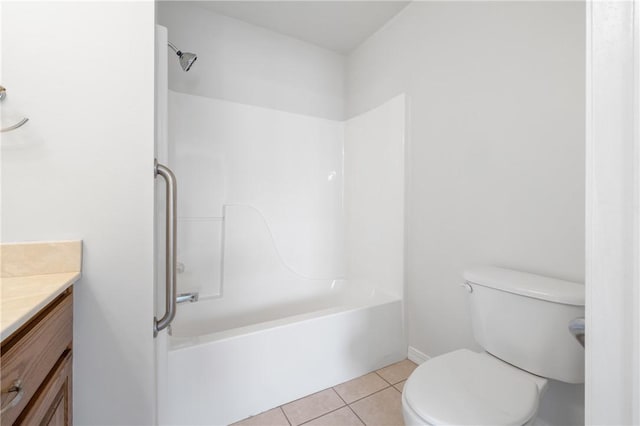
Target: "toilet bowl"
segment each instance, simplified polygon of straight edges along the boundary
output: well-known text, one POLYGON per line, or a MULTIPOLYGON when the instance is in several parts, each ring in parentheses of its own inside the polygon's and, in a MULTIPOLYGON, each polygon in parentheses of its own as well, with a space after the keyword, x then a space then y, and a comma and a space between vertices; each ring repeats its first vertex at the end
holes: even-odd
POLYGON ((403 417, 407 426, 428 425, 465 425, 518 426, 534 424, 539 405, 549 379, 572 383, 584 383, 584 349, 569 331, 568 326, 575 317, 584 317, 584 286, 580 284, 501 268, 484 267, 465 271, 465 287, 468 292, 475 340, 486 350, 481 353, 460 349, 432 358, 417 367, 404 384, 402 396, 403 417))
POLYGON ((548 380, 512 366, 486 353, 478 353, 465 349, 461 349, 430 359, 419 366, 405 383, 402 395, 402 406, 406 426, 431 425, 527 425, 532 423, 535 418, 541 396, 546 388, 548 380))

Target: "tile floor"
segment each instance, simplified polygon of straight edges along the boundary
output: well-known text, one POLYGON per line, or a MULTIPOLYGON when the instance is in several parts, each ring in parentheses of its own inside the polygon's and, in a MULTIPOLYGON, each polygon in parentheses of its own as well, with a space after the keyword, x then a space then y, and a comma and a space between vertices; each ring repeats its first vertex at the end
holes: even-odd
POLYGON ((360 377, 308 396, 241 421, 231 426, 364 426, 403 426, 401 402, 401 392, 405 381, 417 365, 410 360, 406 359, 360 377))

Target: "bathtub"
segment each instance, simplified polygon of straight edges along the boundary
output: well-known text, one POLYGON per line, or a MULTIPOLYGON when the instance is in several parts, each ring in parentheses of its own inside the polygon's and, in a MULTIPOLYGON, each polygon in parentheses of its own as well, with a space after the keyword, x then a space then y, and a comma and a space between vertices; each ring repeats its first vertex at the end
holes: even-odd
MULTIPOLYGON (((226 425, 362 375, 407 357, 407 345, 403 327, 404 239, 404 96, 400 96, 346 123, 170 92, 171 103, 169 164, 174 166, 179 177, 178 260, 182 265, 177 284, 179 293, 199 292, 200 302, 180 304, 168 338, 168 352, 162 346, 158 389, 168 404, 159 404, 159 422, 163 424, 198 425, 226 425)), ((164 273, 160 260, 158 277, 164 273)))
POLYGON ((405 358, 407 353, 401 299, 360 285, 334 281, 315 296, 302 299, 289 299, 289 303, 271 303, 252 306, 225 303, 224 299, 215 299, 180 305, 176 321, 172 324, 168 359, 168 381, 169 397, 168 424, 211 425, 226 425, 351 379, 405 358))

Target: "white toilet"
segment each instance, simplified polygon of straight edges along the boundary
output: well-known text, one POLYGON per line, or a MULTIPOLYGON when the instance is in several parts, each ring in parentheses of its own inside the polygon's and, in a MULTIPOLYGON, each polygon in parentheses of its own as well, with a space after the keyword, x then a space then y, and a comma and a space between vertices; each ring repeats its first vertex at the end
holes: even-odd
POLYGON ((406 425, 529 425, 534 422, 542 395, 550 379, 571 383, 584 383, 584 350, 568 329, 569 322, 578 317, 584 317, 584 285, 495 267, 484 267, 465 271, 465 285, 468 291, 475 339, 487 352, 478 353, 465 349, 457 350, 428 360, 415 369, 405 384, 402 396, 403 414, 406 425))

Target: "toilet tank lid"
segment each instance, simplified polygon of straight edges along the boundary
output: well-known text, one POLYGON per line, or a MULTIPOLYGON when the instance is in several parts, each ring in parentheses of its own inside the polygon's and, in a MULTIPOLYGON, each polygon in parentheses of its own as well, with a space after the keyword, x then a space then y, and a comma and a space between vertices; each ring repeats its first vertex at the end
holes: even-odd
POLYGON ((470 283, 503 291, 552 302, 578 306, 585 306, 585 290, 583 284, 507 269, 487 266, 473 268, 466 270, 463 275, 465 280, 470 283))

